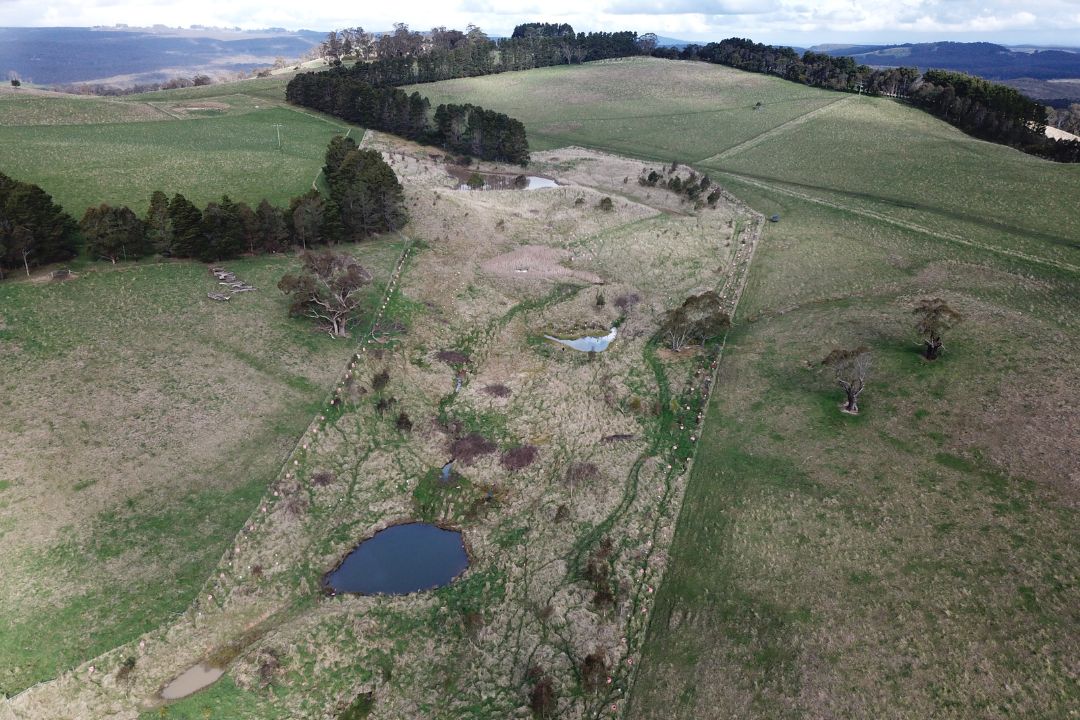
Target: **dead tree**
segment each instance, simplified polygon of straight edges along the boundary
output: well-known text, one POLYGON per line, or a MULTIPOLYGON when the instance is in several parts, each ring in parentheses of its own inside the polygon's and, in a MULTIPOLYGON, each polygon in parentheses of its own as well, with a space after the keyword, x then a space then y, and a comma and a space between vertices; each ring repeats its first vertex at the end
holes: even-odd
POLYGON ((944 349, 942 338, 942 333, 950 329, 962 320, 962 316, 948 305, 945 301, 939 298, 920 300, 913 311, 917 318, 916 329, 923 337, 923 356, 928 360, 936 360, 944 349))
POLYGON ((837 382, 846 393, 846 402, 843 410, 849 414, 858 414, 857 400, 864 388, 871 364, 871 356, 870 349, 864 345, 853 349, 835 349, 823 359, 822 365, 832 367, 837 382))
POLYGON ((319 253, 307 252, 302 255, 303 268, 300 273, 284 275, 278 285, 279 289, 292 296, 291 314, 310 317, 328 323, 331 335, 335 337, 346 337, 348 325, 363 301, 366 288, 371 282, 372 276, 355 258, 347 254, 328 251, 319 253))

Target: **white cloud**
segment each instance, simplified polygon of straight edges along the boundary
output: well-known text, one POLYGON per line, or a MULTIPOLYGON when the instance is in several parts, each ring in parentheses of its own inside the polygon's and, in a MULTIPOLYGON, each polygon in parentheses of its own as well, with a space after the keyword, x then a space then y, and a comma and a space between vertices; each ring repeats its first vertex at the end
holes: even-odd
POLYGON ((502 0, 406 0, 396 3, 304 4, 289 0, 191 0, 181 3, 171 0, 0 0, 0 25, 153 25, 186 26, 194 24, 250 28, 273 26, 316 29, 361 25, 370 30, 386 30, 399 20, 418 30, 438 25, 461 27, 472 21, 492 34, 507 34, 516 23, 532 21, 568 22, 579 30, 633 29, 639 32, 682 33, 689 39, 716 39, 742 34, 764 42, 830 41, 836 39, 860 39, 874 42, 943 39, 1066 43, 1080 45, 1080 0, 1035 0, 1023 4, 1014 0, 600 0, 594 4, 573 0, 527 0, 517 4, 502 0))

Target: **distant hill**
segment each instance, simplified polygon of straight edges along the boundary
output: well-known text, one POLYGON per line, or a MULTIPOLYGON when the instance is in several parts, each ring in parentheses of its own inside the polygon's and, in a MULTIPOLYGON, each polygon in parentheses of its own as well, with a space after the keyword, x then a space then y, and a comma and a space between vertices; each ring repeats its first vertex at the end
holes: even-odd
POLYGON ((173 77, 201 72, 213 76, 224 76, 271 65, 279 55, 289 61, 299 57, 324 38, 326 33, 302 30, 294 32, 278 29, 259 31, 239 31, 208 28, 181 30, 162 28, 100 29, 90 28, 55 27, 51 28, 0 28, 0 73, 16 72, 23 81, 44 85, 90 82, 103 82, 122 86, 166 80, 173 77))
POLYGON ((929 43, 894 45, 818 45, 810 50, 837 56, 847 55, 866 65, 880 67, 913 66, 923 69, 945 69, 965 72, 992 80, 1006 80, 1020 78, 1048 79, 1069 78, 1080 78, 1080 49, 1042 48, 1026 47, 1015 49, 991 43, 936 42, 929 43))
MULTIPOLYGON (((672 47, 681 49, 691 44, 695 44, 688 41, 682 40, 661 36, 657 36, 657 43, 658 47, 672 47)), ((696 43, 697 44, 704 44, 704 42, 696 43)))

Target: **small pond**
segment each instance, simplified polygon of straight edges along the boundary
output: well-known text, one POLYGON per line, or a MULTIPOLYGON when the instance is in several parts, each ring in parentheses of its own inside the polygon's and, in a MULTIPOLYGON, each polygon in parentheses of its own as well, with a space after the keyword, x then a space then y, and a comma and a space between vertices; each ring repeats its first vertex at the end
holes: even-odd
POLYGON ((539 176, 502 174, 498 173, 482 173, 458 166, 447 166, 447 172, 459 182, 458 190, 470 190, 469 180, 474 175, 479 176, 483 181, 482 190, 532 190, 558 187, 558 183, 551 179, 539 176))
POLYGON ((209 686, 221 678, 225 671, 221 668, 217 668, 200 662, 180 675, 162 689, 160 697, 165 700, 177 700, 188 696, 209 686))
POLYGON ((617 332, 617 328, 613 327, 607 335, 600 337, 587 336, 575 339, 564 339, 546 335, 545 338, 582 352, 601 352, 607 349, 610 343, 616 338, 617 332))
POLYGON ((358 545, 325 579, 325 585, 336 592, 367 594, 403 595, 446 585, 467 569, 469 562, 461 532, 443 529, 427 523, 409 523, 388 527, 358 545))

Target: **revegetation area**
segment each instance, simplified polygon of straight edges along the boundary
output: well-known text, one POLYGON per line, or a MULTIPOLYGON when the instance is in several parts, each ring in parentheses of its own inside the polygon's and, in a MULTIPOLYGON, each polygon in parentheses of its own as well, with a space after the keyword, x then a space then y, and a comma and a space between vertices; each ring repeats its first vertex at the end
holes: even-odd
MULTIPOLYGON (((1067 717, 1075 703, 1078 430, 1080 330, 1079 169, 978 140, 895 99, 844 94, 701 62, 632 58, 418 85, 431 104, 466 103, 513 115, 529 131, 529 167, 471 160, 469 177, 536 175, 558 183, 539 192, 461 192, 443 151, 358 127, 349 136, 387 161, 401 185, 409 223, 346 249, 355 262, 334 261, 364 292, 342 337, 288 311, 321 261, 280 253, 224 263, 255 290, 215 303, 218 278, 191 260, 75 261, 62 281, 41 270, 0 282, 1 436, 11 458, 0 465, 4 582, 0 598, 1 713, 14 717, 361 718, 1067 717), (410 583, 327 593, 323 582, 388 538, 390 571, 408 570, 410 583), (165 704, 160 692, 202 662, 225 673, 198 693, 165 704), (421 582, 418 539, 393 536, 422 531, 452 535, 421 582), (611 345, 580 353, 549 339, 602 338, 612 327, 611 345)), ((218 162, 244 168, 244 157, 175 157, 177 183, 161 163, 143 163, 167 137, 200 136, 254 153, 250 166, 202 198, 294 197, 316 183, 329 135, 347 131, 339 120, 283 106, 284 77, 101 103, 65 96, 15 108, 0 96, 0 115, 21 121, 0 131, 6 173, 46 185, 74 213, 103 200, 143 203, 153 186, 196 190, 218 162), (301 125, 277 147, 244 145, 286 117, 301 125), (116 196, 90 198, 86 173, 97 174, 116 196), (82 125, 59 129, 47 124, 85 108, 82 125), (112 152, 110 142, 145 137, 112 152)), ((377 578, 372 563, 356 579, 377 578)))

